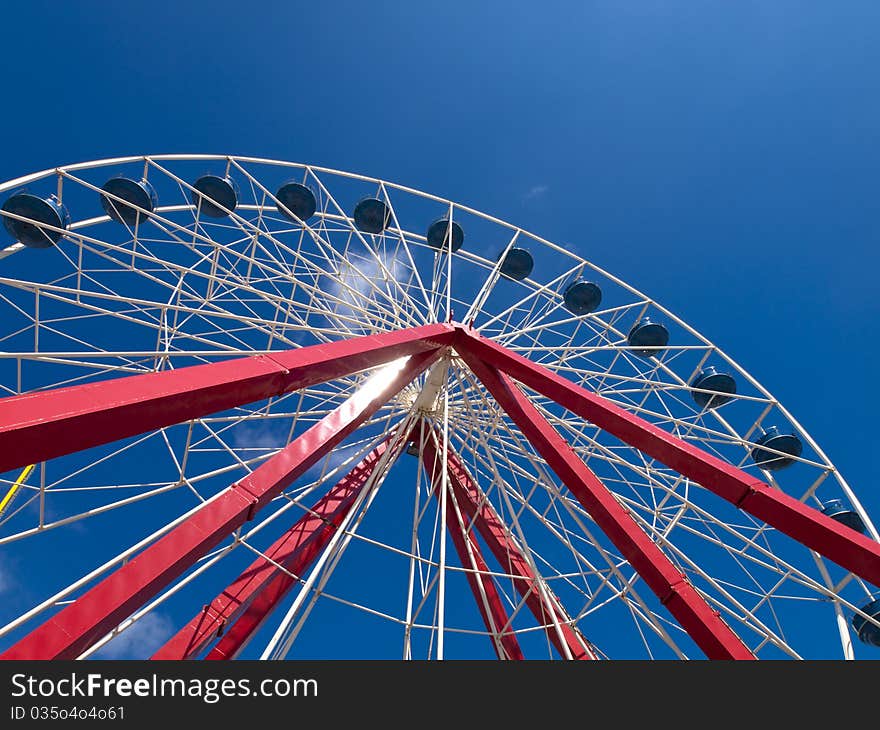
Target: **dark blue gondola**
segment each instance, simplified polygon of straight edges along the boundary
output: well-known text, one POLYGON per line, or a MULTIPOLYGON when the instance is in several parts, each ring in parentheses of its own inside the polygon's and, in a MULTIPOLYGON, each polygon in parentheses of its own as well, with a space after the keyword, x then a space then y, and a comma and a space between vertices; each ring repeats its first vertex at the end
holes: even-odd
POLYGON ((713 366, 707 366, 699 373, 691 383, 691 387, 704 390, 716 391, 717 394, 693 391, 692 396, 696 404, 702 409, 713 409, 721 406, 731 401, 736 393, 736 382, 730 374, 720 372, 713 366))
POLYGON ((361 231, 372 234, 378 234, 385 230, 390 221, 391 215, 391 211, 388 205, 384 202, 376 198, 365 198, 358 202, 353 212, 353 217, 355 225, 361 231))
POLYGON ((669 341, 669 332, 663 324, 655 322, 649 317, 645 316, 636 322, 628 334, 627 340, 630 347, 634 348, 633 352, 643 357, 660 356, 669 341))
POLYGON ((787 467, 793 463, 795 459, 801 455, 803 446, 800 439, 795 434, 781 434, 777 426, 771 426, 755 441, 756 445, 751 452, 751 456, 756 465, 763 469, 770 471, 776 471, 787 467), (768 450, 772 449, 782 454, 774 453, 768 450))
POLYGON ((841 500, 832 500, 824 505, 821 510, 823 514, 848 527, 864 534, 866 531, 866 527, 860 515, 841 500))
POLYGON ((582 278, 578 278, 568 284, 563 293, 563 302, 565 307, 574 314, 578 316, 589 314, 597 309, 602 299, 602 293, 599 285, 582 278))
POLYGON ((136 225, 141 214, 133 205, 152 213, 158 203, 158 197, 154 188, 146 179, 136 180, 119 176, 112 178, 106 182, 102 188, 104 192, 122 199, 122 202, 112 199, 107 195, 101 193, 101 205, 108 216, 115 221, 132 226, 136 225))
POLYGON ((462 228, 457 222, 452 221, 451 226, 448 218, 441 218, 436 220, 430 225, 426 234, 427 243, 433 248, 444 251, 448 251, 450 244, 449 240, 451 227, 451 248, 453 253, 457 251, 462 247, 464 240, 464 233, 462 228))
POLYGON ((410 442, 407 446, 405 451, 409 455, 418 457, 420 453, 418 444, 414 443, 415 442, 410 442))
POLYGON ((214 175, 206 175, 199 178, 193 185, 195 189, 191 195, 193 203, 201 215, 216 218, 221 218, 225 217, 236 208, 239 195, 239 187, 232 178, 228 176, 222 177, 214 175))
POLYGON ((33 248, 49 248, 58 242, 63 236, 61 232, 49 230, 43 226, 65 229, 70 225, 70 216, 67 210, 53 194, 44 198, 24 191, 13 194, 3 205, 1 210, 30 219, 24 222, 3 215, 4 226, 11 236, 24 245, 33 248))
MULTIPOLYGON (((864 643, 875 646, 880 647, 880 627, 872 623, 863 616, 856 614, 852 617, 851 624, 859 639, 864 643)), ((875 599, 861 607, 860 610, 875 620, 880 621, 880 599, 875 599)))
POLYGON ((503 260, 500 267, 500 274, 506 278, 516 281, 521 281, 527 278, 531 274, 534 264, 533 258, 527 250, 522 248, 511 248, 504 256, 503 260))
POLYGON ((287 181, 276 191, 277 208, 282 215, 289 220, 294 222, 307 220, 313 216, 317 208, 317 201, 314 192, 307 186, 295 181, 287 181))

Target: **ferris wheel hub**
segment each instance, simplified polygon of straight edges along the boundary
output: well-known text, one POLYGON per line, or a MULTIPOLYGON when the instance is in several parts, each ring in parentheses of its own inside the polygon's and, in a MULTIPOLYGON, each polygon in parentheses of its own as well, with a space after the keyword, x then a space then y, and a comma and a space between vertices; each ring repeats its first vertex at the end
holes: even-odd
MULTIPOLYGON (((69 533, 59 528, 140 504, 153 532, 136 546, 93 532, 112 557, 102 569, 139 561, 101 581, 103 597, 128 596, 114 609, 102 598, 68 600, 95 578, 81 579, 0 629, 0 638, 44 611, 75 604, 40 635, 56 643, 76 627, 118 635, 167 598, 176 607, 185 585, 213 563, 200 536, 213 540, 245 540, 308 503, 314 507, 278 539, 284 560, 255 562, 267 585, 252 584, 249 570, 233 584, 257 602, 230 604, 222 593, 179 636, 190 653, 241 609, 241 620, 211 652, 230 659, 289 589, 308 592, 295 577, 336 562, 335 543, 368 546, 411 561, 411 576, 437 569, 435 616, 386 609, 377 598, 386 571, 374 570, 375 595, 335 595, 316 582, 316 597, 338 600, 372 620, 382 615, 441 641, 449 630, 491 639, 499 658, 524 658, 534 628, 543 628, 561 658, 575 658, 592 644, 583 635, 620 610, 652 630, 639 633, 651 657, 655 647, 685 659, 696 647, 718 656, 725 620, 760 657, 798 656, 815 636, 811 627, 794 639, 775 612, 791 594, 818 617, 833 603, 845 658, 852 658, 852 636, 880 647, 880 607, 865 603, 863 579, 880 586, 880 537, 857 498, 801 426, 738 364, 674 314, 577 253, 463 205, 377 179, 302 164, 233 156, 167 155, 99 161, 61 167, 0 184, 2 226, 15 243, 0 243, 0 297, 6 302, 0 409, 0 519, 0 546, 40 534, 46 554, 63 554, 69 533), (411 540, 371 519, 355 534, 378 484, 403 450, 417 457, 411 540), (460 606, 443 613, 467 580, 486 626, 459 626, 460 606), (152 504, 162 494, 189 507, 189 491, 204 505, 172 522, 152 504), (440 557, 438 536, 451 539, 460 562, 440 557), (517 591, 538 625, 507 598, 517 591), (667 634, 666 608, 685 630, 667 634), (388 456, 368 451, 385 437, 388 456), (837 581, 838 567, 860 578, 837 581), (361 458, 329 493, 328 485, 361 458), (840 621, 855 607, 860 621, 840 621), (672 569, 661 553, 675 552, 672 569), (596 591, 617 591, 607 602, 596 591)), ((428 605, 432 582, 410 580, 412 606, 428 605)), ((113 636, 83 636, 93 653, 113 636)), ((620 652, 606 634, 595 656, 620 652)), ((404 657, 422 652, 407 634, 404 657)), ((44 650, 33 637, 27 655, 44 650)))
POLYGON ((424 415, 438 415, 438 398, 443 385, 447 382, 450 359, 447 355, 433 366, 428 373, 425 384, 420 392, 414 397, 412 405, 413 410, 424 415))

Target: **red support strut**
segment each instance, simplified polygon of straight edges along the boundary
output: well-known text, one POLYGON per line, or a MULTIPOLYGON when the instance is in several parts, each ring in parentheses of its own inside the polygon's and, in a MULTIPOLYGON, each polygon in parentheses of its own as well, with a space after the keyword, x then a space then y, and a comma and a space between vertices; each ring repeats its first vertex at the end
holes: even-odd
POLYGON ((468 350, 462 349, 459 353, 495 399, 604 532, 691 637, 710 659, 754 659, 753 654, 732 630, 707 603, 661 550, 639 526, 630 514, 593 473, 518 387, 506 376, 468 350))
MULTIPOLYGON (((509 630, 510 620, 483 556, 478 542, 473 532, 466 529, 463 518, 457 509, 452 497, 446 500, 446 524, 462 565, 470 569, 466 576, 487 630, 491 635, 495 652, 499 659, 523 660, 524 656, 515 634, 509 630)), ((433 492, 439 504, 441 500, 442 478, 438 471, 436 456, 429 458, 426 449, 423 463, 434 488, 433 492)), ((427 439, 431 438, 426 429, 427 439)))
MULTIPOLYGON (((287 351, 16 396, 0 400, 0 473, 355 373, 406 355, 411 358, 393 380, 372 392, 363 389, 240 482, 219 493, 172 530, 3 653, 0 659, 75 658, 141 605, 188 569, 197 559, 228 536, 376 412, 381 405, 439 357, 442 348, 452 345, 615 545, 709 657, 753 658, 750 652, 511 380, 515 379, 862 578, 880 587, 880 544, 735 467, 461 325, 437 324, 287 351)), ((463 511, 446 515, 461 561, 476 570, 467 574, 487 627, 504 627, 509 622, 475 539, 458 518, 470 520, 501 564, 514 576, 514 583, 562 655, 595 658, 588 643, 574 628, 555 597, 545 598, 542 585, 495 512, 457 457, 448 450, 449 499, 463 511)), ((234 656, 289 588, 284 572, 258 577, 259 590, 242 576, 192 623, 163 650, 194 656, 225 621, 239 617, 208 657, 234 656)), ((291 565, 305 569, 335 528, 306 521, 298 536, 279 548, 291 565)), ((502 649, 508 657, 520 651, 514 635, 501 631, 502 649)), ((432 463, 438 459, 433 439, 429 439, 432 463)), ((345 496, 332 508, 344 515, 345 496)))
POLYGON ((270 595, 277 600, 284 597, 297 580, 294 576, 302 576, 329 541, 350 510, 388 447, 390 435, 360 462, 286 532, 221 593, 151 657, 156 660, 178 660, 196 658, 209 643, 222 633, 226 651, 221 653, 222 658, 233 658, 245 645, 274 607, 274 602, 265 610, 252 610, 265 608, 265 598, 270 595), (243 613, 258 615, 259 621, 244 620, 243 613))
MULTIPOLYGON (((275 573, 258 595, 256 595, 237 620, 205 657, 206 660, 222 660, 235 659, 296 583, 290 575, 276 569, 275 573)), ((330 540, 344 519, 345 514, 352 508, 350 504, 334 518, 302 558, 302 567, 297 564, 289 566, 289 572, 299 576, 305 573, 309 564, 317 557, 330 540)), ((382 459, 382 455, 387 449, 387 441, 381 445, 365 460, 363 468, 354 478, 361 483, 357 490, 361 490, 382 459)), ((351 498, 351 504, 358 497, 355 493, 351 498)))
POLYGON ((458 326, 455 347, 466 360, 479 360, 505 372, 520 382, 695 482, 746 512, 875 585, 880 587, 880 543, 836 521, 762 481, 654 425, 557 374, 499 345, 479 336, 475 331, 458 326))
MULTIPOLYGON (((514 585, 537 620, 544 626, 549 639, 561 656, 584 660, 597 658, 588 642, 574 627, 572 621, 548 586, 540 586, 540 580, 484 494, 451 448, 447 445, 447 475, 452 494, 468 523, 472 523, 481 535, 498 562, 514 579, 514 585)), ((435 433, 441 447, 437 449, 433 438, 429 432, 423 440, 423 462, 437 489, 441 460, 442 438, 435 433)), ((447 524, 454 524, 457 520, 447 517, 447 524)), ((485 575, 486 580, 491 584, 491 576, 485 575)), ((500 625, 506 626, 506 618, 500 625)))
POLYGON ((436 324, 416 328, 349 339, 280 352, 43 391, 0 399, 0 473, 196 418, 338 378, 383 364, 400 357, 430 351, 449 344, 455 331, 449 324, 436 324))
POLYGON ((98 583, 73 603, 68 605, 0 655, 0 659, 74 659, 182 573, 200 557, 229 535, 327 454, 370 417, 386 402, 442 355, 440 349, 414 356, 398 369, 384 374, 381 382, 369 381, 347 400, 246 477, 209 500, 197 511, 131 560, 98 583))

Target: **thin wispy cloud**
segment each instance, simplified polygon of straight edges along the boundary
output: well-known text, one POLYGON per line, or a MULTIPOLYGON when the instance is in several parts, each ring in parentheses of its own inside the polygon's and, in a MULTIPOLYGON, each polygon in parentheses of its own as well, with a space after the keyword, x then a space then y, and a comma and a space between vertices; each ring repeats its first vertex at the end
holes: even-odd
POLYGON ((326 288, 326 310, 345 319, 341 320, 342 326, 350 327, 349 320, 362 318, 364 312, 381 316, 388 306, 388 302, 394 299, 396 291, 391 282, 402 278, 404 273, 401 263, 395 257, 379 252, 380 261, 368 256, 351 256, 347 259, 338 263, 335 275, 323 283, 326 288))
POLYGON ((531 187, 522 197, 524 201, 534 200, 544 196, 549 191, 549 186, 545 184, 539 184, 531 187))
MULTIPOLYGON (((316 480, 323 474, 327 474, 347 460, 354 453, 357 448, 354 444, 335 448, 331 453, 308 470, 296 484, 304 485, 316 480)), ((344 476, 347 470, 344 470, 333 477, 331 483, 334 483, 344 476)))
POLYGON ((139 659, 148 658, 170 638, 174 632, 175 628, 170 618, 162 614, 153 611, 136 622, 95 653, 94 657, 102 659, 139 659))
MULTIPOLYGON (((245 422, 237 426, 232 437, 235 448, 245 450, 270 451, 282 448, 286 445, 286 439, 290 424, 282 424, 276 419, 269 419, 263 420, 253 419, 249 422, 245 422)), ((261 454, 246 454, 248 459, 261 454)))

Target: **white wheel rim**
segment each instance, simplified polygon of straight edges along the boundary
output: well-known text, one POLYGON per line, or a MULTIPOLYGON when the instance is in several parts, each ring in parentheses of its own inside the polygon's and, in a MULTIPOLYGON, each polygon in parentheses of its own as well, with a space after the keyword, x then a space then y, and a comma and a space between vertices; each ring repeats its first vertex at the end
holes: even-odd
MULTIPOLYGON (((0 253, 0 299, 10 328, 0 340, 0 387, 5 395, 291 347, 444 320, 453 312, 492 339, 606 396, 624 407, 816 506, 839 497, 852 505, 876 540, 878 533, 853 491, 811 437, 759 382, 686 323, 631 286, 560 246, 465 206, 374 178, 293 163, 240 157, 170 155, 112 159, 57 168, 0 185, 3 197, 24 186, 42 195, 56 193, 75 221, 57 247, 36 251, 14 243, 0 253), (159 192, 159 208, 134 230, 101 216, 97 198, 102 181, 119 173, 147 177, 159 192), (748 456, 760 427, 774 424, 797 434, 805 448, 794 467, 778 472, 760 472, 748 456), (199 175, 228 173, 240 183, 240 203, 232 217, 206 220, 190 202, 191 185, 199 175), (734 375, 739 390, 734 401, 715 411, 700 412, 687 385, 707 363, 734 375), (304 226, 280 216, 273 192, 287 178, 305 182, 317 192, 318 212, 304 226), (661 358, 645 360, 625 344, 628 327, 647 312, 667 326, 671 340, 661 358), (578 318, 562 307, 562 285, 580 272, 602 287, 600 309, 578 318), (388 231, 376 236, 359 232, 349 218, 355 201, 365 194, 385 200, 393 211, 388 231), (427 224, 445 215, 465 230, 465 246, 452 256, 435 253, 424 241, 427 224), (496 256, 514 245, 532 250, 536 264, 530 279, 517 283, 500 278, 496 256)), ((81 593, 95 564, 118 565, 130 554, 131 543, 168 529, 186 512, 267 457, 345 398, 362 376, 354 376, 258 404, 150 433, 40 466, 0 519, 0 541, 24 563, 89 542, 84 564, 58 573, 44 592, 54 598, 0 616, 2 642, 17 637, 28 620, 81 593), (101 543, 110 519, 132 522, 132 530, 101 543), (165 464, 142 464, 153 449, 165 450, 165 464)), ((537 396, 538 405, 758 657, 854 656, 862 646, 850 638, 848 617, 871 597, 869 586, 604 434, 537 396)), ((701 655, 632 571, 462 364, 454 358, 433 418, 483 487, 547 587, 559 596, 579 629, 607 656, 685 657, 701 655)), ((358 616, 364 626, 352 626, 347 650, 377 624, 399 635, 385 655, 412 658, 486 654, 491 648, 458 564, 446 551, 445 510, 438 510, 423 476, 403 456, 383 484, 380 477, 289 606, 264 656, 285 656, 329 630, 321 608, 358 616), (357 565, 373 552, 402 572, 403 580, 360 590, 345 564, 357 565), (408 529, 392 536, 379 518, 392 490, 406 506, 408 529)), ((239 535, 209 554, 175 585, 119 626, 117 633, 196 603, 192 594, 229 579, 396 423, 407 416, 424 378, 377 414, 344 451, 286 492, 239 535)), ((518 637, 530 656, 553 655, 544 635, 500 569, 496 576, 518 637)), ((7 473, 0 487, 5 494, 17 475, 7 473)))

